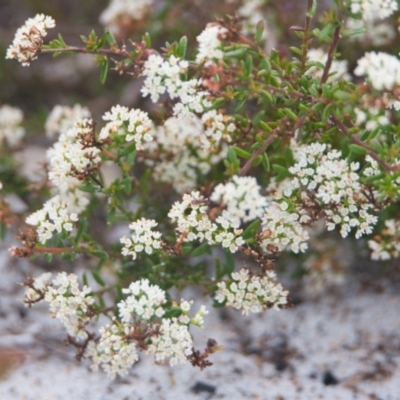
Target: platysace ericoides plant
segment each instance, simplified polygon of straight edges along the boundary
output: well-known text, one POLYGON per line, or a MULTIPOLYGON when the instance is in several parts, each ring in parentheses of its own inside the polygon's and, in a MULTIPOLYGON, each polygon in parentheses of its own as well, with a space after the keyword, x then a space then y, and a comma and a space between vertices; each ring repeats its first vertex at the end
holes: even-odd
MULTIPOLYGON (((61 272, 55 277, 48 273, 27 280, 24 302, 28 307, 43 300, 49 304, 51 314, 62 322, 80 358, 90 358, 93 370, 102 369, 112 378, 126 374, 142 352, 153 355, 157 363, 167 361, 172 365, 187 362, 203 368, 212 364, 207 358, 219 348, 211 338, 203 352, 194 349, 191 328, 205 325, 206 306, 192 306, 194 302, 173 298, 169 289, 196 286, 215 300, 214 305, 232 307, 246 315, 290 306, 289 292, 278 282, 275 267, 284 251, 306 258, 316 230, 337 231, 345 240, 368 238, 359 246, 370 246, 373 259, 387 260, 399 256, 397 203, 399 198, 400 167, 399 112, 400 81, 397 55, 369 51, 361 57, 354 71, 347 69, 356 62, 339 55, 349 37, 360 32, 346 30, 346 19, 390 18, 397 9, 393 2, 385 2, 385 10, 374 13, 377 2, 356 0, 335 3, 330 13, 320 17, 320 28, 310 29, 318 2, 309 0, 304 28, 298 24, 285 29, 302 40, 301 48, 292 47, 288 57, 276 50, 264 51, 264 43, 272 29, 249 17, 260 14, 261 4, 244 0, 239 12, 247 21, 229 17, 207 24, 193 44, 185 37, 159 50, 152 48, 149 35, 129 46, 118 43, 109 31, 99 38, 93 31, 81 47, 69 46, 61 36, 44 46, 45 30, 56 26, 52 17, 40 15, 28 20, 18 32, 6 55, 28 66, 40 54, 82 53, 95 55, 104 82, 111 61, 118 73, 142 78, 141 95, 145 109, 113 105, 97 123, 85 106, 57 107, 50 113, 45 129, 54 142, 47 151, 47 175, 43 207, 19 216, 32 226, 19 234, 23 246, 10 248, 12 255, 23 257, 45 254, 73 261, 83 254, 88 268, 80 287, 77 275, 61 272), (106 180, 104 170, 111 165, 119 171, 114 178, 106 180), (89 286, 88 273, 102 287, 97 291, 89 286), (99 328, 94 325, 100 314, 110 321, 99 328), (117 225, 125 230, 116 237, 113 228, 117 225), (113 280, 103 270, 114 273, 113 280), (100 225, 101 235, 93 228, 100 225)), ((22 113, 9 107, 8 118, 1 118, 5 105, 0 110, 0 139, 2 148, 10 148, 22 138, 22 113)), ((116 32, 122 33, 121 2, 113 1, 101 19, 116 32)), ((140 19, 151 13, 152 2, 141 2, 140 19)), ((10 222, 5 203, 1 202, 0 223, 10 222)), ((8 189, 4 181, 0 196, 8 189)), ((318 264, 314 253, 312 265, 318 264)))

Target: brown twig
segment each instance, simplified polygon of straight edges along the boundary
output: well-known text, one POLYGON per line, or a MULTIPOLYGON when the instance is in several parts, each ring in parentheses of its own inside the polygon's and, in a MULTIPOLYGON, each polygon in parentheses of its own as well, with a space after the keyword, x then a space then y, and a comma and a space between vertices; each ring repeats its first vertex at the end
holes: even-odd
POLYGON ((104 55, 108 57, 120 57, 133 59, 131 55, 128 51, 124 50, 99 49, 95 50, 89 50, 85 48, 76 47, 72 46, 69 46, 65 48, 42 48, 40 53, 72 53, 93 54, 97 54, 104 55))
POLYGON ((323 73, 321 80, 322 84, 326 82, 328 78, 329 73, 332 63, 333 59, 333 55, 336 50, 337 45, 340 37, 340 32, 341 26, 337 26, 334 31, 332 41, 330 45, 328 53, 328 57, 324 68, 323 73))
POLYGON ((302 49, 301 62, 301 70, 305 70, 306 63, 309 44, 309 35, 311 24, 312 17, 310 15, 313 3, 313 0, 308 0, 307 5, 307 10, 305 24, 303 35, 302 49))
POLYGON ((349 135, 348 132, 349 131, 347 127, 340 121, 334 116, 332 114, 331 119, 332 121, 339 129, 341 131, 355 144, 365 149, 370 156, 372 158, 380 164, 386 171, 390 172, 394 171, 394 168, 379 157, 375 151, 373 150, 367 145, 357 137, 354 135, 349 135))
POLYGON ((239 173, 239 177, 245 175, 250 168, 252 163, 255 158, 263 153, 269 146, 276 137, 278 137, 279 132, 280 132, 279 128, 277 128, 273 131, 272 131, 268 138, 265 140, 263 145, 257 150, 253 153, 249 159, 241 169, 239 173))

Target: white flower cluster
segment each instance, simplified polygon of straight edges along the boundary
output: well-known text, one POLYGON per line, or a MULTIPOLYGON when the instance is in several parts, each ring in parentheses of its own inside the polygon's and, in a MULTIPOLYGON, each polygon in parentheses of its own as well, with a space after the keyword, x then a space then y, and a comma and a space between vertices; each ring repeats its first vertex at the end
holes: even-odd
POLYGON ((326 219, 327 230, 332 230, 339 224, 342 237, 346 237, 352 228, 358 228, 354 237, 359 238, 363 235, 372 233, 372 228, 377 222, 377 217, 367 211, 373 207, 363 193, 359 175, 356 171, 360 168, 358 162, 349 163, 341 157, 341 152, 337 150, 326 151, 326 144, 313 143, 312 144, 298 147, 295 151, 296 164, 288 170, 295 176, 292 182, 294 189, 301 188, 301 196, 304 201, 309 200, 311 205, 315 200, 323 207, 326 219), (309 195, 313 195, 315 199, 310 199, 309 195))
POLYGON ((156 221, 143 218, 130 224, 129 227, 131 231, 131 237, 125 236, 120 239, 120 241, 124 246, 121 252, 123 256, 131 256, 134 261, 137 257, 137 253, 144 251, 148 254, 152 254, 154 250, 160 249, 162 244, 161 236, 161 232, 155 231, 151 229, 158 225, 156 221))
POLYGON ((133 317, 148 321, 154 318, 162 318, 165 312, 162 306, 165 304, 166 300, 165 292, 159 287, 155 285, 151 285, 147 279, 142 279, 142 280, 131 283, 128 289, 123 289, 123 293, 129 296, 118 304, 119 314, 122 322, 127 323, 132 322, 133 317))
MULTIPOLYGON (((363 176, 369 177, 379 175, 383 172, 379 165, 377 161, 373 159, 369 154, 365 158, 366 163, 367 163, 363 171, 363 176)), ((374 194, 375 198, 382 201, 386 199, 387 195, 384 191, 374 190, 374 194)), ((394 178, 393 183, 400 186, 400 178, 399 174, 394 171, 390 171, 389 175, 394 178)), ((400 159, 393 159, 393 165, 396 166, 400 165, 400 159)))
POLYGON ((82 119, 87 119, 91 118, 91 114, 89 110, 85 107, 83 107, 79 104, 75 104, 73 107, 58 105, 55 106, 49 114, 45 124, 46 135, 51 138, 57 135, 64 133, 68 130, 73 127, 75 123, 82 119))
POLYGON ((121 321, 114 320, 114 323, 100 330, 101 337, 98 344, 93 343, 89 346, 85 355, 92 360, 92 369, 96 370, 101 366, 112 379, 117 375, 127 375, 127 369, 138 360, 138 347, 135 340, 141 341, 140 346, 145 349, 147 353, 154 355, 157 362, 162 361, 168 358, 171 366, 188 361, 186 357, 192 353, 193 341, 189 329, 190 324, 203 328, 203 317, 207 312, 203 305, 193 318, 189 317, 191 303, 182 299, 179 305, 173 304, 174 308, 180 310, 181 316, 169 318, 165 317, 166 308, 166 296, 164 291, 155 285, 151 285, 146 278, 130 285, 124 292, 129 296, 118 304, 119 314, 121 321))
MULTIPOLYGON (((88 314, 90 308, 94 302, 94 297, 88 296, 92 290, 85 285, 80 291, 76 275, 61 272, 50 283, 51 273, 46 273, 34 280, 33 287, 44 295, 44 300, 49 303, 51 314, 62 322, 70 336, 79 339, 85 340, 87 336, 85 328, 90 321, 88 314)), ((33 301, 37 300, 38 296, 34 289, 28 288, 25 294, 24 301, 27 305, 31 305, 33 301)))
POLYGON ((250 312, 257 313, 270 308, 278 309, 287 304, 287 299, 288 291, 283 290, 282 284, 276 283, 276 277, 275 273, 271 271, 267 271, 264 276, 260 276, 252 275, 248 269, 243 268, 238 272, 231 273, 232 280, 228 282, 217 282, 218 290, 215 298, 218 302, 222 303, 226 301, 226 305, 242 311, 242 315, 248 315, 250 312))
POLYGON ((197 185, 197 179, 199 174, 208 174, 212 166, 225 159, 227 152, 227 147, 224 140, 228 140, 225 133, 217 144, 217 131, 214 137, 206 138, 204 127, 201 121, 198 117, 193 115, 193 118, 180 118, 172 117, 166 120, 163 125, 156 127, 152 135, 155 139, 151 142, 145 142, 145 154, 139 154, 138 158, 151 168, 153 178, 157 181, 165 182, 171 184, 177 192, 182 193, 193 190, 197 185), (212 148, 208 149, 203 149, 203 145, 204 141, 213 142, 212 148))
POLYGON ((12 43, 7 50, 6 57, 8 59, 17 59, 24 66, 29 66, 30 62, 36 59, 41 50, 43 39, 47 34, 47 29, 55 27, 55 22, 52 17, 41 14, 38 14, 33 18, 28 19, 23 26, 18 29, 12 43))
MULTIPOLYGON (((329 73, 328 82, 336 81, 342 79, 346 80, 350 80, 352 78, 348 72, 348 64, 347 60, 337 60, 333 59, 329 73)), ((328 58, 328 54, 324 50, 320 49, 310 49, 307 54, 310 62, 318 62, 324 65, 326 64, 328 58)), ((307 70, 306 75, 313 75, 321 79, 323 73, 323 69, 313 66, 307 70)))
POLYGON ((8 145, 12 147, 18 145, 25 133, 25 129, 21 125, 23 119, 23 115, 22 111, 18 108, 12 107, 8 105, 0 106, 0 144, 5 141, 8 145))
POLYGON ((135 342, 130 342, 128 335, 130 333, 124 325, 116 323, 100 328, 100 338, 98 342, 90 341, 85 352, 85 358, 91 359, 91 370, 97 372, 100 366, 105 371, 110 378, 113 379, 118 375, 123 376, 127 375, 129 368, 139 359, 138 350, 135 342))
POLYGON ((356 115, 356 119, 355 124, 359 126, 365 126, 365 130, 372 131, 381 126, 385 126, 391 123, 389 119, 390 115, 389 111, 380 109, 381 108, 368 106, 365 109, 355 108, 354 111, 356 115))
POLYGON ((355 14, 361 13, 363 19, 369 21, 373 21, 377 19, 384 19, 390 16, 398 10, 398 0, 351 0, 350 2, 351 8, 351 12, 355 14))
POLYGON ((207 213, 207 208, 204 197, 197 192, 193 192, 190 194, 184 194, 181 202, 175 202, 172 207, 168 215, 177 226, 176 231, 181 234, 182 238, 186 241, 205 241, 212 246, 217 243, 221 243, 222 247, 229 249, 233 253, 237 251, 239 247, 243 245, 244 241, 241 235, 242 231, 236 221, 232 222, 230 215, 225 210, 213 223, 207 213))
POLYGON ((274 253, 283 251, 289 248, 295 253, 305 252, 308 247, 309 233, 303 228, 302 224, 308 221, 309 217, 306 215, 300 215, 297 211, 288 212, 288 203, 283 196, 280 202, 273 201, 266 207, 262 221, 262 235, 261 248, 267 253, 274 253))
POLYGON ((385 21, 379 20, 362 20, 351 18, 349 17, 346 22, 346 29, 352 30, 359 29, 363 28, 365 32, 350 36, 350 41, 355 41, 360 42, 364 44, 366 43, 370 44, 375 47, 381 47, 387 45, 396 38, 396 31, 394 27, 385 21))
POLYGON ((210 200, 223 205, 226 206, 226 210, 231 216, 232 220, 236 220, 240 223, 246 223, 262 217, 267 204, 267 198, 260 194, 261 188, 254 177, 245 177, 233 176, 229 182, 225 184, 220 184, 215 187, 211 196, 210 200))
POLYGON ((111 111, 104 113, 103 120, 109 121, 101 130, 99 136, 100 140, 104 140, 114 135, 124 136, 127 142, 134 141, 136 145, 136 149, 140 150, 144 148, 143 141, 148 142, 153 140, 151 132, 153 128, 153 123, 149 118, 147 113, 138 109, 132 109, 130 110, 126 107, 125 107, 119 105, 112 107, 111 111))
POLYGON ((186 81, 181 78, 187 72, 189 64, 188 61, 180 59, 175 56, 170 56, 169 60, 164 60, 160 55, 151 54, 144 65, 143 74, 145 77, 144 85, 141 90, 143 97, 150 95, 152 101, 157 102, 162 94, 168 94, 171 99, 178 99, 181 101, 174 106, 174 116, 185 117, 194 113, 200 113, 204 112, 205 108, 210 107, 211 103, 207 98, 210 94, 206 91, 201 89, 202 81, 199 79, 193 79, 186 81))
POLYGON ((215 109, 207 112, 202 115, 201 120, 205 128, 204 134, 200 136, 200 145, 205 149, 210 149, 215 151, 220 146, 221 142, 230 143, 232 140, 232 133, 236 131, 236 126, 232 117, 219 113, 215 109))
POLYGON ((221 48, 222 46, 222 39, 225 39, 228 32, 228 30, 220 25, 219 24, 209 23, 203 31, 197 38, 199 44, 199 48, 198 53, 196 57, 196 62, 201 63, 206 62, 206 66, 213 63, 214 60, 221 60, 225 54, 221 48))
POLYGON ((377 90, 392 90, 394 86, 400 84, 400 60, 394 56, 383 52, 368 52, 358 61, 358 65, 354 71, 354 74, 358 76, 366 76, 370 84, 377 90))
POLYGON ((85 142, 85 136, 92 137, 93 133, 93 124, 91 120, 80 120, 74 124, 74 127, 69 129, 60 135, 58 140, 47 152, 47 157, 49 161, 49 178, 55 186, 68 186, 67 181, 70 176, 75 177, 80 174, 82 174, 91 169, 97 168, 101 161, 99 148, 91 146, 85 142))
POLYGON ((50 282, 52 275, 51 273, 44 273, 32 281, 31 287, 26 288, 23 301, 25 305, 30 306, 41 298, 41 294, 43 295, 46 293, 47 289, 51 284, 50 282))
POLYGON ((371 259, 376 260, 387 260, 397 258, 400 256, 400 221, 391 219, 385 221, 386 228, 381 231, 380 235, 376 236, 371 240, 368 241, 368 247, 372 250, 371 255, 371 259))
POLYGON ((99 19, 102 24, 106 26, 114 33, 119 33, 121 29, 122 24, 126 23, 126 18, 129 18, 133 20, 140 20, 144 18, 146 14, 149 10, 153 3, 153 0, 111 0, 109 5, 101 14, 99 19))
POLYGON ((68 204, 61 200, 59 195, 56 195, 44 204, 43 208, 30 215, 26 220, 26 223, 37 227, 38 241, 43 244, 50 239, 55 231, 59 233, 63 232, 71 232, 73 229, 73 223, 78 220, 78 215, 75 213, 70 211, 68 204))
POLYGON ((173 366, 179 363, 183 364, 187 361, 187 357, 192 353, 193 345, 193 340, 186 324, 180 322, 178 318, 172 318, 170 319, 162 319, 160 329, 160 334, 153 337, 152 342, 149 346, 147 352, 153 353, 157 362, 161 362, 168 358, 170 359, 169 364, 173 366))

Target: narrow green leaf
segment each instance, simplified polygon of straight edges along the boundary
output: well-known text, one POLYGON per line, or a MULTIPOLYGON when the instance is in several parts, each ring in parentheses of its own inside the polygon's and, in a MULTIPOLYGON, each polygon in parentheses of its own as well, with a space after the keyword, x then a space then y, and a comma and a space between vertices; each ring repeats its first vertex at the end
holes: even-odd
POLYGON ((251 153, 248 152, 238 147, 234 146, 233 148, 238 156, 242 158, 243 158, 247 159, 251 157, 251 153))
POLYGON ((271 65, 268 59, 266 58, 261 58, 261 60, 260 61, 263 68, 263 69, 268 70, 272 69, 271 68, 271 65))
POLYGON ((228 152, 228 160, 231 162, 236 162, 238 161, 235 149, 233 148, 235 147, 229 147, 228 152))
POLYGON ((302 50, 296 47, 292 47, 294 46, 288 48, 294 53, 298 55, 302 55, 302 50))
POLYGON ((103 287, 107 285, 106 284, 102 277, 101 276, 98 271, 93 270, 92 273, 92 275, 94 279, 99 285, 103 287))
POLYGON ((225 258, 226 260, 224 264, 223 262, 223 275, 230 275, 234 270, 235 263, 233 254, 228 250, 225 250, 225 258))
POLYGON ((149 33, 147 31, 142 37, 142 41, 145 42, 146 46, 146 48, 151 49, 152 47, 151 37, 149 33))
POLYGON ((246 240, 252 238, 254 238, 257 232, 261 222, 258 218, 257 220, 253 221, 245 230, 242 235, 243 239, 246 240))
POLYGON ((366 149, 358 145, 354 144, 350 144, 349 147, 350 151, 355 154, 362 155, 366 155, 367 153, 366 149))
POLYGON ((101 63, 100 80, 102 84, 104 84, 107 78, 108 71, 109 67, 109 64, 108 57, 104 57, 101 63))
POLYGON ((238 112, 243 106, 246 103, 247 99, 248 98, 243 98, 245 99, 242 99, 236 107, 235 110, 235 112, 238 112))
POLYGON ((188 40, 186 36, 184 36, 180 39, 178 47, 178 55, 183 59, 184 59, 186 54, 187 48, 188 40))
POLYGON ((264 23, 261 19, 257 24, 256 26, 256 30, 255 39, 257 43, 261 41, 264 29, 264 23))
POLYGON ((263 167, 267 173, 268 172, 270 171, 270 164, 268 156, 266 153, 263 153, 262 156, 262 163, 263 167))
POLYGON ((80 238, 81 238, 84 231, 86 230, 87 226, 87 221, 85 218, 81 218, 79 223, 79 227, 76 235, 74 241, 76 246, 79 242, 80 238))
POLYGON ((210 247, 208 243, 203 243, 198 247, 194 249, 191 253, 192 258, 193 257, 197 257, 206 253, 210 253, 210 247))
POLYGON ((83 285, 88 286, 89 286, 88 281, 87 275, 85 271, 82 276, 83 285))
POLYGON ((273 129, 267 124, 263 121, 260 121, 259 124, 261 128, 262 129, 267 132, 271 132, 273 129))
POLYGON ((317 5, 317 1, 315 0, 313 0, 312 6, 309 12, 306 13, 307 16, 311 18, 314 17, 315 13, 316 13, 317 5))

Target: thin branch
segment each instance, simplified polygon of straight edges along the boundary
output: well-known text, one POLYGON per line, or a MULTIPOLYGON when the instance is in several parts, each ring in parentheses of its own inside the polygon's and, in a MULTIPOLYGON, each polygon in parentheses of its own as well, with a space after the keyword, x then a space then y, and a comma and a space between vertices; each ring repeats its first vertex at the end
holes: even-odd
POLYGON ((364 148, 370 156, 372 158, 380 164, 386 171, 391 172, 395 170, 394 167, 393 167, 380 158, 374 150, 373 150, 367 145, 357 137, 354 135, 349 135, 348 132, 348 128, 340 121, 334 116, 332 114, 331 119, 334 123, 339 129, 341 131, 347 136, 348 136, 351 141, 359 146, 364 148))
POLYGON ((305 67, 306 63, 309 44, 309 34, 311 26, 311 22, 312 18, 310 15, 313 3, 313 0, 308 0, 307 5, 307 10, 305 24, 303 36, 302 48, 301 65, 301 69, 305 71, 305 67))
POLYGON ((98 54, 105 55, 108 57, 127 57, 132 59, 132 56, 125 50, 115 50, 105 49, 89 50, 85 48, 76 47, 70 46, 66 48, 60 48, 56 49, 52 48, 42 48, 40 53, 71 53, 94 54, 98 54))
POLYGON ((273 131, 271 133, 267 139, 265 140, 263 145, 257 150, 253 153, 249 159, 241 169, 239 173, 239 177, 245 175, 250 168, 253 161, 256 157, 260 155, 267 149, 274 139, 278 136, 279 131, 279 127, 273 131))
POLYGON ((328 57, 324 68, 323 73, 321 80, 322 84, 326 82, 328 78, 329 73, 333 60, 333 55, 336 50, 336 48, 340 38, 340 32, 341 26, 337 26, 334 31, 332 40, 328 53, 328 57))

